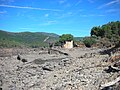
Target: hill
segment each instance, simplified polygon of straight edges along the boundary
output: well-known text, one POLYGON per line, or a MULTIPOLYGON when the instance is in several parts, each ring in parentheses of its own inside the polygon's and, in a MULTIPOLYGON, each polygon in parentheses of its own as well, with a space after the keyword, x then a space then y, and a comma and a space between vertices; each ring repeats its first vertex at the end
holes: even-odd
POLYGON ((54 42, 59 39, 59 35, 52 33, 38 32, 32 33, 34 32, 23 32, 17 33, 9 32, 1 30, 0 31, 0 47, 20 47, 25 46, 30 47, 34 47, 47 46, 49 42, 54 42))
POLYGON ((74 40, 79 41, 83 40, 84 37, 74 37, 74 40))
POLYGON ((95 37, 99 38, 100 43, 99 41, 99 43, 104 45, 102 46, 114 46, 114 45, 118 47, 119 45, 120 47, 120 21, 116 21, 114 22, 110 22, 101 26, 96 26, 91 29, 91 36, 97 36, 95 37))

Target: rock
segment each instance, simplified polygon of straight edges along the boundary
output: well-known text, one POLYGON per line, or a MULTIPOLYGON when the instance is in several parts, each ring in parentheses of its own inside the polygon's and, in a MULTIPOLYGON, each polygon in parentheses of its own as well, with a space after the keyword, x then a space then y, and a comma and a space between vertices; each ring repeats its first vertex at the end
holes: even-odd
POLYGON ((112 66, 117 67, 120 69, 120 61, 118 62, 117 62, 112 66))
POLYGON ((115 84, 117 85, 113 85, 111 86, 105 87, 102 89, 100 90, 120 90, 120 83, 115 84))
POLYGON ((21 60, 21 56, 19 54, 17 57, 17 60, 21 60))
POLYGON ((50 71, 54 71, 46 67, 42 67, 43 70, 50 71))
POLYGON ((108 73, 113 72, 119 72, 120 70, 118 69, 115 68, 117 67, 109 66, 107 67, 109 68, 104 70, 108 73))
POLYGON ((54 54, 59 55, 60 54, 58 50, 50 49, 48 49, 48 54, 54 54))
MULTIPOLYGON (((107 55, 99 55, 99 57, 98 58, 98 53, 99 49, 94 49, 84 48, 86 49, 81 48, 73 49, 75 50, 62 49, 58 49, 57 53, 51 52, 51 54, 45 53, 43 52, 47 52, 48 49, 44 50, 36 49, 34 52, 34 49, 30 49, 28 53, 26 54, 21 55, 20 53, 17 57, 20 57, 16 59, 16 57, 16 56, 9 57, 10 58, 6 57, 0 58, 0 73, 3 77, 0 78, 0 88, 2 88, 2 90, 100 90, 99 87, 100 85, 108 82, 114 80, 118 75, 119 77, 119 72, 112 73, 114 72, 107 73, 103 70, 107 67, 111 65, 107 62, 104 62, 103 59, 106 59, 107 55), (20 64, 17 60, 20 60, 20 64), (105 65, 104 67, 101 65, 105 65), (24 63, 27 62, 29 63, 24 63)), ((119 90, 119 85, 112 86, 112 90, 119 90)), ((120 67, 117 63, 112 66, 116 67, 120 67)), ((109 89, 110 90, 111 86, 109 89)))
POLYGON ((0 82, 0 86, 4 85, 3 84, 1 79, 0 82))
POLYGON ((0 75, 0 86, 4 85, 3 84, 3 77, 4 76, 0 75))
POLYGON ((54 75, 54 77, 57 77, 57 75, 54 75))
POLYGON ((21 60, 23 63, 28 62, 27 59, 23 59, 21 60))

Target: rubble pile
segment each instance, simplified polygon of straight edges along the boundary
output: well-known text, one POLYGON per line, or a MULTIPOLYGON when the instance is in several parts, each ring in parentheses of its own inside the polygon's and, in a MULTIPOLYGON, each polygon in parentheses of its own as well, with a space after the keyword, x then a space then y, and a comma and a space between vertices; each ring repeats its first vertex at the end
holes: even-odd
POLYGON ((19 54, 11 56, 1 57, 0 58, 0 89, 3 90, 119 90, 120 85, 119 82, 119 77, 120 73, 119 69, 120 65, 119 65, 118 61, 112 65, 108 60, 110 58, 108 54, 101 55, 100 52, 103 49, 92 48, 94 49, 88 48, 74 48, 72 49, 62 49, 50 50, 50 54, 48 50, 29 50, 29 52, 24 54, 19 54), (118 71, 112 71, 114 70, 109 71, 110 68, 114 69, 118 69, 118 71))

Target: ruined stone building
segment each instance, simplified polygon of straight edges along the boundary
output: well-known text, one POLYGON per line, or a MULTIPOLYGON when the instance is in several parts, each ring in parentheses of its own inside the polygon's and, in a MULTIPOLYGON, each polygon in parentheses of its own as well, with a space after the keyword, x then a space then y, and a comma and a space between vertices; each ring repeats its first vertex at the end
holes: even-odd
POLYGON ((73 41, 66 41, 64 45, 62 46, 65 48, 73 48, 73 41))

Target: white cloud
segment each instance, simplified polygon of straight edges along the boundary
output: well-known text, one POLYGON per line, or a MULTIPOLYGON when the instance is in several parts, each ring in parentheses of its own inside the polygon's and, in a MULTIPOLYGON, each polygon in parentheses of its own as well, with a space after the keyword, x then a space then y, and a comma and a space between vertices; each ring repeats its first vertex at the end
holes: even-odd
POLYGON ((0 7, 15 8, 24 9, 39 10, 41 10, 45 11, 43 10, 48 11, 60 11, 62 10, 56 9, 51 9, 39 8, 30 7, 22 6, 18 6, 6 5, 0 5, 0 7))
POLYGON ((60 0, 59 3, 60 4, 62 4, 66 2, 66 0, 60 0))
POLYGON ((108 6, 115 4, 120 3, 120 0, 114 0, 110 2, 109 2, 98 7, 98 9, 101 9, 108 6))
POLYGON ((106 15, 100 14, 82 14, 79 16, 84 17, 93 17, 97 16, 98 17, 102 17, 106 15))
POLYGON ((67 13, 63 13, 57 17, 61 19, 62 18, 64 18, 69 17, 74 15, 74 13, 72 12, 65 12, 67 13))
POLYGON ((46 21, 38 25, 40 25, 45 26, 55 24, 58 22, 56 20, 52 20, 50 21, 46 21))
POLYGON ((50 15, 48 14, 43 15, 46 17, 47 17, 50 15))
POLYGON ((78 9, 80 10, 74 10, 67 12, 59 14, 57 14, 57 18, 61 19, 64 18, 75 16, 75 15, 79 14, 85 10, 81 9, 78 9))

